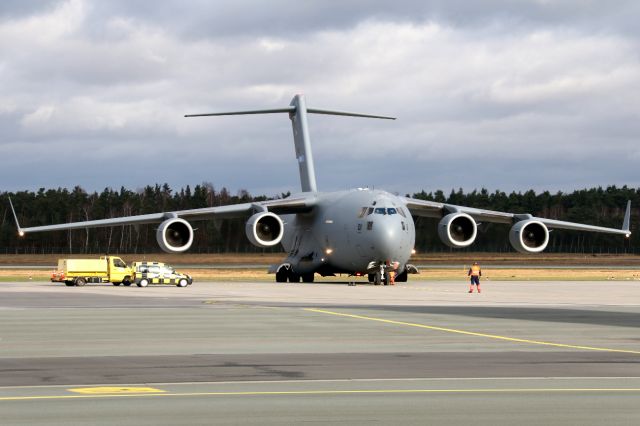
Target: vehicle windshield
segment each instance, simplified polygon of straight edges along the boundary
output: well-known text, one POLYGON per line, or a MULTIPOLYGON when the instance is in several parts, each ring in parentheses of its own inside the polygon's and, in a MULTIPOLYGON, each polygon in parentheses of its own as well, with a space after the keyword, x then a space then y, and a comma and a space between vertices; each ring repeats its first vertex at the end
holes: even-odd
POLYGON ((113 263, 115 267, 124 268, 126 268, 126 265, 122 260, 118 259, 114 259, 113 263))

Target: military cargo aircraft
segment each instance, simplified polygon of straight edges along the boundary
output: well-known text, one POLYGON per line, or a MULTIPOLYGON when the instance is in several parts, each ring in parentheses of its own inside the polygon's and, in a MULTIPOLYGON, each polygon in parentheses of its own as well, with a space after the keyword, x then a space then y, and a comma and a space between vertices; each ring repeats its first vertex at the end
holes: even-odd
POLYGON ((407 274, 417 273, 417 269, 408 262, 414 248, 415 230, 413 216, 439 218, 437 231, 442 243, 454 248, 468 247, 475 241, 479 222, 492 222, 510 225, 509 240, 515 250, 525 253, 541 253, 549 243, 549 229, 555 228, 630 236, 630 202, 628 202, 622 228, 617 229, 535 217, 530 214, 518 214, 486 210, 398 196, 385 191, 362 188, 332 192, 319 192, 317 188, 307 118, 308 113, 387 119, 396 119, 392 117, 308 108, 303 95, 295 95, 289 106, 283 108, 187 115, 192 117, 253 114, 287 113, 292 123, 296 159, 299 166, 301 192, 284 199, 98 220, 22 228, 11 205, 20 236, 27 233, 128 225, 159 224, 156 234, 158 244, 165 252, 178 253, 187 251, 193 242, 194 232, 191 222, 201 220, 246 217, 246 237, 256 246, 266 248, 280 244, 288 254, 282 263, 271 268, 277 282, 313 282, 316 273, 322 276, 339 274, 368 275, 369 281, 378 284, 389 282, 389 274, 392 270, 396 275, 395 281, 402 282, 407 280, 407 274))

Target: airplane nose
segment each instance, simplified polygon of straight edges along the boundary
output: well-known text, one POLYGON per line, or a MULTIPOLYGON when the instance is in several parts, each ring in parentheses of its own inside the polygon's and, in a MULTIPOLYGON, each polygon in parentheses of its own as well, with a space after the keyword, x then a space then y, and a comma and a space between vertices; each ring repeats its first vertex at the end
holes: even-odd
POLYGON ((373 260, 387 261, 386 260, 394 261, 399 255, 402 248, 402 234, 400 224, 395 221, 389 220, 379 220, 374 226, 374 232, 372 236, 372 243, 373 253, 377 258, 373 260))

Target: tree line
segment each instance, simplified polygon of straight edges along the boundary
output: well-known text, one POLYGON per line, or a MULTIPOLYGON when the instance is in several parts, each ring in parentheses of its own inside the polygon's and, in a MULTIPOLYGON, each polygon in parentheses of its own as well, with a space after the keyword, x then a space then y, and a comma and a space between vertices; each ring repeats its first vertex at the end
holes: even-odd
MULTIPOLYGON (((122 226, 81 230, 28 234, 24 237, 18 236, 7 198, 12 198, 20 222, 23 227, 108 218, 267 200, 271 198, 285 198, 290 194, 284 193, 275 197, 253 196, 243 189, 232 195, 226 187, 218 190, 210 183, 188 186, 175 191, 166 183, 162 185, 157 184, 133 191, 122 187, 119 191, 107 187, 101 192, 90 193, 77 186, 71 190, 65 188, 49 189, 42 188, 37 191, 0 192, 0 254, 93 253, 143 253, 160 251, 155 235, 156 225, 122 226)), ((636 231, 640 204, 640 188, 610 186, 579 190, 569 193, 536 192, 532 190, 507 194, 501 191, 490 192, 485 189, 465 193, 462 189, 452 191, 447 195, 442 191, 416 193, 411 196, 416 198, 486 209, 520 213, 530 213, 536 216, 620 228, 622 223, 627 199, 632 201, 632 231, 636 231)), ((195 234, 191 252, 204 253, 280 251, 280 247, 266 250, 252 246, 244 235, 245 218, 219 221, 200 221, 194 224, 195 234)), ((630 239, 601 234, 553 230, 547 251, 581 253, 639 253, 640 233, 634 233, 630 239)), ((509 226, 484 223, 479 226, 477 241, 467 251, 513 252, 508 241, 509 226)), ((416 248, 419 252, 450 251, 438 239, 435 219, 416 218, 416 248)))

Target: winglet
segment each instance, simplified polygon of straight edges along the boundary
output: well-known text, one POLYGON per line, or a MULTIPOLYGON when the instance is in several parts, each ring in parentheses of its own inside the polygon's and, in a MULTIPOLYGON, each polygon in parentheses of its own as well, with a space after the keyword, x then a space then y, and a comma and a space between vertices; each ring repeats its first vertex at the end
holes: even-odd
POLYGON ((631 204, 631 200, 628 200, 623 223, 622 230, 627 232, 626 237, 629 238, 631 234, 630 227, 630 222, 631 204))
POLYGON ((25 233, 20 226, 19 223, 15 210, 10 197, 8 197, 10 205, 14 218, 18 231, 19 236, 22 237, 26 234, 25 233))

